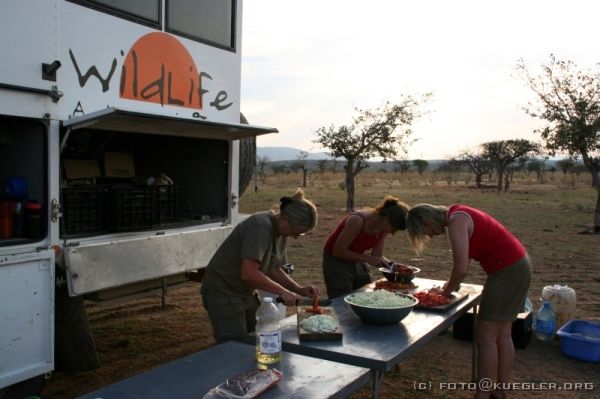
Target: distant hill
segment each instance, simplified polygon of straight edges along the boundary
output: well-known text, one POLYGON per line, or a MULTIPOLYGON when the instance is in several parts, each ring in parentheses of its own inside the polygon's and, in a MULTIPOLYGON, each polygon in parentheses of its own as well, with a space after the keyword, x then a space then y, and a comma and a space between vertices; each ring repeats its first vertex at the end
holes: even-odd
MULTIPOLYGON (((302 150, 291 147, 257 147, 257 157, 267 157, 269 163, 284 164, 289 167, 293 162, 297 160, 302 150)), ((334 158, 323 152, 311 152, 307 157, 308 164, 308 169, 316 169, 317 161, 322 160, 331 160, 334 158)), ((369 171, 380 171, 382 170, 389 171, 393 170, 394 166, 393 160, 385 163, 377 160, 373 160, 369 162, 370 166, 369 171)), ((447 162, 447 160, 441 159, 428 159, 428 170, 434 170, 438 168, 440 164, 447 162)), ((545 160, 545 169, 556 168, 556 161, 566 158, 558 156, 545 160)), ((337 167, 341 167, 346 161, 342 158, 337 159, 341 162, 337 167)), ((576 162, 581 165, 581 159, 576 162)))
MULTIPOLYGON (((300 154, 302 150, 296 148, 288 147, 257 147, 257 157, 268 157, 271 162, 285 161, 289 161, 296 160, 300 154)), ((307 160, 334 159, 323 152, 315 152, 313 153, 309 153, 307 160)))

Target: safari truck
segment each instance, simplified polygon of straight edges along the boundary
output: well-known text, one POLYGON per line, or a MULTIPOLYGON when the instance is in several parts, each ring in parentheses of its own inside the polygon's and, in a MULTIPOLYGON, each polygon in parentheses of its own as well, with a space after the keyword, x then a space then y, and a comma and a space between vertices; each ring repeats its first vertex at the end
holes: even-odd
POLYGON ((15 386, 56 369, 83 370, 99 365, 84 306, 84 300, 110 301, 169 290, 199 273, 239 220, 238 200, 254 169, 256 136, 278 130, 241 123, 240 107, 242 0, 6 0, 0 13, 0 188, 0 395, 15 386))

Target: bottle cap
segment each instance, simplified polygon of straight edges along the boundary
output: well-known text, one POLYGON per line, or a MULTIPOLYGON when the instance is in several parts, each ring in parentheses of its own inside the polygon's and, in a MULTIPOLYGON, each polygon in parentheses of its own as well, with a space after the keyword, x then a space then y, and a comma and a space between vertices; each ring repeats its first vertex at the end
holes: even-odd
POLYGON ((263 300, 264 303, 271 303, 273 302, 273 298, 271 297, 264 297, 263 300))
POLYGON ((24 208, 28 210, 41 210, 42 206, 40 203, 34 202, 27 202, 24 208))

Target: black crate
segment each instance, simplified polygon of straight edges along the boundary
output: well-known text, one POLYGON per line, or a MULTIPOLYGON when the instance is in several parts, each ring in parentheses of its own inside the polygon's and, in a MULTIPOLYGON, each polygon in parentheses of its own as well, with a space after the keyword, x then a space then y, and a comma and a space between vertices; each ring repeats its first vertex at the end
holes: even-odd
POLYGON ((176 186, 172 185, 161 185, 159 186, 155 186, 155 206, 154 225, 160 225, 175 221, 176 219, 176 186))
POLYGON ((105 185, 81 185, 79 186, 71 186, 61 187, 61 199, 62 221, 60 224, 61 233, 69 235, 102 230, 104 227, 104 205, 107 188, 105 185))
POLYGON ((155 186, 136 186, 134 187, 112 187, 108 190, 106 198, 106 215, 105 222, 107 229, 115 231, 124 231, 148 228, 154 226, 154 221, 155 186))
MULTIPOLYGON (((532 334, 532 312, 523 312, 518 314, 517 319, 513 322, 511 334, 514 345, 517 348, 522 349, 527 347, 531 340, 532 334)), ((469 341, 473 339, 473 313, 471 309, 469 312, 463 315, 453 323, 453 338, 456 339, 469 341)))

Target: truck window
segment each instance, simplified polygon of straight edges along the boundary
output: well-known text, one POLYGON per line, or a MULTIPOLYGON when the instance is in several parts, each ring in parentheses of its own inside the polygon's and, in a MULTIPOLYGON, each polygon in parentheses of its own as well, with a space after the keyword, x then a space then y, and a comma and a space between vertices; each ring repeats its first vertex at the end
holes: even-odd
POLYGON ((139 22, 149 22, 154 26, 159 26, 160 20, 160 8, 161 0, 69 0, 104 12, 116 15, 139 22))
POLYGON ((22 118, 0 117, 0 182, 1 186, 0 197, 0 246, 20 244, 30 241, 38 241, 46 237, 47 222, 45 216, 47 209, 47 170, 46 166, 47 138, 46 127, 40 121, 22 118))
POLYGON ((170 32, 184 36, 223 48, 231 50, 235 50, 234 36, 235 0, 223 0, 219 1, 209 0, 166 0, 166 30, 170 32))

